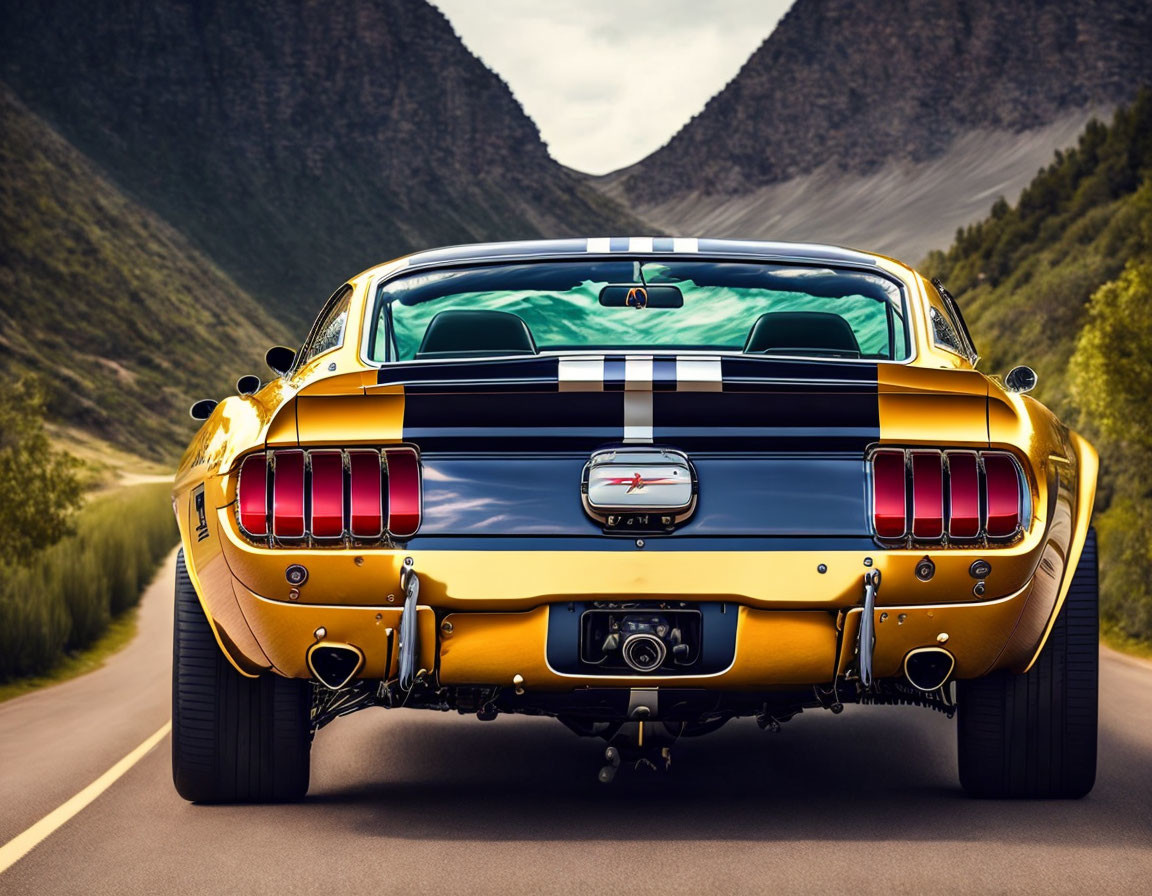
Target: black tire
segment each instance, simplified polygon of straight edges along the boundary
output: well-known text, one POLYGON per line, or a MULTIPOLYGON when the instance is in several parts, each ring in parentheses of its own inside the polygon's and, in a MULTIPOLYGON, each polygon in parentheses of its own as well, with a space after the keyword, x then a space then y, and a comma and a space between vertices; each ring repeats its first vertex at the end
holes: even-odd
POLYGON ((268 674, 255 678, 244 677, 233 668, 218 646, 188 575, 182 550, 178 555, 176 568, 173 670, 172 755, 174 785, 181 796, 195 802, 263 802, 299 800, 307 793, 309 778, 311 683, 268 674))
POLYGON ((1099 638, 1096 537, 1090 528, 1067 598, 1045 646, 1033 667, 1026 674, 997 673, 983 678, 957 682, 958 744, 959 774, 962 787, 970 796, 996 798, 1082 798, 1092 789, 1095 781, 1097 753, 1099 638))

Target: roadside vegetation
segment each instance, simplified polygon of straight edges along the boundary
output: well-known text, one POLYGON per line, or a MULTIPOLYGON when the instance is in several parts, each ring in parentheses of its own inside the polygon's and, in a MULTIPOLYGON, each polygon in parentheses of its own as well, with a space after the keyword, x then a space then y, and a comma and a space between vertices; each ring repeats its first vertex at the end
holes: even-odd
POLYGON ((178 538, 165 484, 143 484, 100 493, 83 500, 84 475, 79 462, 50 445, 41 416, 43 402, 36 387, 25 380, 0 393, 0 531, 6 532, 0 557, 0 683, 32 675, 57 674, 61 666, 88 669, 90 657, 78 660, 77 654, 102 640, 115 620, 121 643, 142 589, 178 538))
POLYGON ((1152 92, 1146 89, 1109 124, 1090 123, 1075 149, 1056 154, 1055 162, 1039 173, 1014 207, 998 199, 988 219, 959 231, 951 249, 932 253, 923 265, 928 275, 940 277, 957 294, 983 356, 982 369, 1002 374, 1017 363, 1028 363, 1040 374, 1036 395, 1095 443, 1103 459, 1095 516, 1100 548, 1103 633, 1111 642, 1145 651, 1152 649, 1152 92))
POLYGON ((42 383, 49 420, 85 431, 134 456, 169 465, 191 435, 187 409, 196 399, 231 394, 238 375, 262 372, 264 350, 273 343, 290 341, 291 333, 170 226, 117 189, 101 172, 0 85, 0 377, 5 381, 32 374, 42 383))

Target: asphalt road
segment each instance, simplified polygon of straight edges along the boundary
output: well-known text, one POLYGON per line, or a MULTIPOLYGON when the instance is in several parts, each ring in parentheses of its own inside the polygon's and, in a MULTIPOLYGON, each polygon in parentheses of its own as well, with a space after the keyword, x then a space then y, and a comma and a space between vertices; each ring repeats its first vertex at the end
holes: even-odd
MULTIPOLYGON (((959 793, 955 775, 954 723, 930 710, 851 706, 841 715, 806 712, 774 736, 745 721, 676 747, 670 776, 621 776, 610 786, 598 784, 599 742, 579 739, 552 720, 501 718, 493 722, 417 711, 370 710, 338 721, 318 734, 313 753, 313 784, 307 801, 299 805, 202 807, 184 803, 171 788, 167 737, 83 810, 0 875, 1 894, 308 893, 619 893, 850 892, 857 893, 992 892, 1019 893, 1152 892, 1152 664, 1103 651, 1099 782, 1090 797, 1078 802, 969 801, 959 793)), ((169 718, 171 559, 145 596, 138 638, 103 668, 84 677, 0 705, 0 843, 6 843, 80 791, 160 728, 169 718)))

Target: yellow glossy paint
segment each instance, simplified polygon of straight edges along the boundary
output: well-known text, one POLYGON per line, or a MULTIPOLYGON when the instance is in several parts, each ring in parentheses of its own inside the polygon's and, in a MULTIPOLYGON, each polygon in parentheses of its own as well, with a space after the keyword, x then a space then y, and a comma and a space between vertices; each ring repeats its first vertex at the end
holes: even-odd
POLYGON ((445 684, 509 684, 521 674, 527 690, 670 683, 748 690, 827 683, 852 664, 866 569, 880 569, 883 580, 875 612, 875 674, 897 676, 909 651, 947 641, 959 677, 979 676, 997 668, 1026 670, 1041 649, 1069 587, 1089 526, 1098 468, 1096 451, 1032 398, 1007 393, 999 380, 973 370, 967 360, 936 345, 926 324, 928 307, 944 310, 932 284, 900 262, 877 256, 878 265, 904 282, 911 305, 911 362, 877 364, 881 444, 1007 449, 1024 463, 1034 512, 1026 532, 1013 543, 990 546, 879 548, 863 551, 585 551, 411 550, 381 546, 292 548, 253 544, 239 532, 234 513, 237 462, 250 451, 283 446, 380 445, 403 441, 404 387, 376 385, 376 369, 360 361, 369 293, 381 275, 399 269, 394 261, 350 280, 353 290, 345 342, 250 396, 226 398, 193 440, 176 476, 174 497, 189 573, 221 648, 239 670, 249 675, 270 669, 294 677, 308 677, 305 656, 321 626, 328 641, 355 645, 365 655, 362 677, 391 678, 397 674, 396 636, 402 599, 399 578, 404 558, 412 557, 421 579, 419 664, 445 684), (568 677, 547 668, 545 646, 549 603, 593 599, 672 599, 733 604, 739 613, 736 659, 729 671, 703 678, 568 677), (209 533, 198 541, 190 516, 193 490, 204 487, 209 533), (983 596, 976 598, 968 568, 977 557, 993 563, 983 596), (295 562, 308 566, 308 582, 295 590, 288 585, 284 569, 295 562), (927 554, 937 566, 930 582, 918 581, 913 568, 927 554))

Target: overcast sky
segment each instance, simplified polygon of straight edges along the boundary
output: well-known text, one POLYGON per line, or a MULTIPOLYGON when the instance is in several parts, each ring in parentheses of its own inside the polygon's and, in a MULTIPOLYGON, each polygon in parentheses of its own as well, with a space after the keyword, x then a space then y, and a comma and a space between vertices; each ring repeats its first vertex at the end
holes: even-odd
POLYGON ((578 170, 600 174, 634 163, 661 146, 737 73, 791 5, 792 0, 431 0, 444 12, 468 48, 505 80, 530 117, 536 122, 555 160, 578 170))

